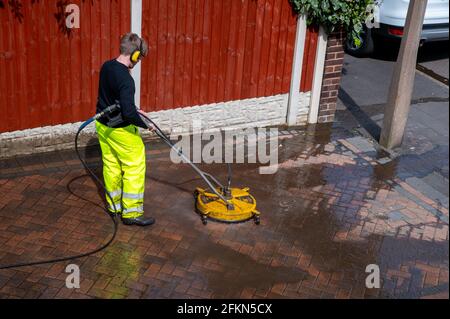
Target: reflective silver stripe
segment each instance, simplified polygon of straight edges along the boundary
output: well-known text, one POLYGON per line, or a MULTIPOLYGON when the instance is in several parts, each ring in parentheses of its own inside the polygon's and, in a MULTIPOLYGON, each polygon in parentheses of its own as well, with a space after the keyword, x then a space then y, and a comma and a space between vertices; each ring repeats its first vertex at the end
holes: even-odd
POLYGON ((116 210, 117 211, 121 211, 122 209, 122 205, 120 203, 116 203, 115 205, 115 209, 114 210, 114 206, 110 204, 108 204, 109 209, 112 211, 116 210))
POLYGON ((136 194, 128 193, 124 192, 123 194, 123 198, 134 199, 143 199, 144 197, 144 193, 136 194))
POLYGON ((142 204, 141 206, 130 208, 125 209, 121 212, 123 213, 138 212, 143 212, 144 210, 144 208, 142 204))
POLYGON ((122 194, 122 190, 115 190, 117 191, 108 192, 109 195, 113 198, 122 194))

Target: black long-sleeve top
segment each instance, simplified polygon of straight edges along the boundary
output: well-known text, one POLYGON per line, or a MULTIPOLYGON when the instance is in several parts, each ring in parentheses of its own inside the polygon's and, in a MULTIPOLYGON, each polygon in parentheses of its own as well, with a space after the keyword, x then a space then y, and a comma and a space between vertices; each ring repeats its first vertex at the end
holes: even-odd
MULTIPOLYGON (((147 128, 147 127, 138 114, 134 103, 135 85, 134 80, 130 74, 129 69, 123 64, 114 59, 106 62, 102 65, 100 72, 97 108, 96 112, 98 113, 107 107, 114 104, 115 101, 119 101, 124 122, 118 125, 114 126, 115 128, 128 126, 128 125, 132 124, 142 128, 147 128)), ((104 118, 98 121, 106 125, 106 121, 104 118)))

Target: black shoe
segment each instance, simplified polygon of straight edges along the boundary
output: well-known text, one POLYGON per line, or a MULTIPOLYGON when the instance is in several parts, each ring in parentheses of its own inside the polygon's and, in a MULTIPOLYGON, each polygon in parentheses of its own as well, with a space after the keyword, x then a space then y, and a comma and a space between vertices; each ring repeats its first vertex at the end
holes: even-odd
POLYGON ((132 218, 122 218, 122 220, 123 224, 128 225, 147 226, 151 225, 155 223, 155 219, 151 217, 147 217, 141 216, 140 217, 132 218))

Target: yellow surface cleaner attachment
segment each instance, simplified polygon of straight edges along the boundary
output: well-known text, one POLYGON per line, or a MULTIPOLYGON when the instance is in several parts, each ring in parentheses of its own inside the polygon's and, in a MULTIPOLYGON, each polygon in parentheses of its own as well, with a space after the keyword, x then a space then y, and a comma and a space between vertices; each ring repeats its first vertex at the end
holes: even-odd
POLYGON ((180 156, 184 162, 188 164, 196 171, 209 187, 208 189, 198 188, 194 191, 195 207, 196 211, 201 217, 203 224, 207 224, 208 219, 228 223, 237 223, 254 219, 255 224, 260 225, 260 214, 256 209, 256 200, 249 192, 249 188, 231 188, 231 165, 228 163, 228 183, 225 187, 213 176, 203 171, 191 161, 188 157, 183 154, 182 150, 177 148, 170 140, 164 132, 143 112, 139 111, 140 116, 149 128, 153 128, 156 134, 180 156))
POLYGON ((214 193, 198 187, 194 193, 196 211, 200 214, 203 224, 207 224, 208 219, 229 223, 237 223, 247 221, 253 219, 256 225, 260 223, 260 214, 256 209, 256 200, 249 192, 249 188, 245 188, 241 189, 237 188, 231 188, 228 190, 223 191, 219 188, 216 188, 216 192, 219 192, 227 201, 225 202, 214 193))

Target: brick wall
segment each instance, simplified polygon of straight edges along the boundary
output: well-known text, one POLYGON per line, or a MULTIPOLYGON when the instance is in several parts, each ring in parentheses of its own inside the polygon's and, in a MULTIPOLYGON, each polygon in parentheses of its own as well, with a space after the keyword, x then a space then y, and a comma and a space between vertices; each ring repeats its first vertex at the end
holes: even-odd
POLYGON ((330 34, 328 38, 327 50, 324 68, 324 74, 322 86, 322 90, 319 109, 318 118, 318 123, 334 122, 336 107, 342 72, 342 68, 344 60, 344 46, 346 35, 344 31, 339 31, 330 34))

